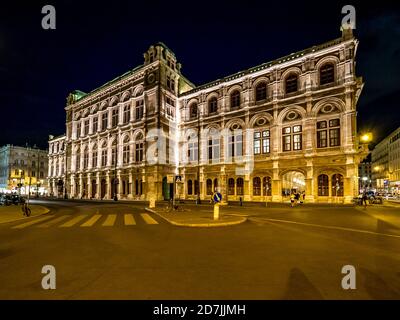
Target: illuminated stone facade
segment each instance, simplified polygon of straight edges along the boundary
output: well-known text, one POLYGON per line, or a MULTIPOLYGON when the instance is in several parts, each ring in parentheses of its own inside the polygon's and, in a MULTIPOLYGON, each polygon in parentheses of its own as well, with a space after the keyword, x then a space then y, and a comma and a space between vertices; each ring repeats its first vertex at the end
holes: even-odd
POLYGON ((348 30, 340 38, 197 87, 181 75, 181 67, 172 51, 161 42, 151 47, 144 55, 145 63, 89 93, 74 91, 68 98, 66 109, 66 136, 50 140, 49 174, 52 187, 65 182, 67 196, 85 198, 155 200, 169 199, 174 192, 179 199, 208 200, 215 190, 221 191, 224 201, 282 201, 292 192, 305 192, 306 201, 331 201, 350 202, 358 193, 358 164, 365 155, 365 148, 359 146, 356 127, 356 105, 363 86, 362 79, 355 75, 355 58, 358 42, 348 30), (173 176, 180 176, 183 181, 175 186, 170 183, 173 176), (67 170, 54 172, 54 165, 66 166, 67 170), (64 144, 63 150, 52 146, 64 144))
POLYGON ((0 148, 0 193, 8 193, 12 192, 27 195, 30 190, 31 195, 47 195, 47 180, 48 164, 47 157, 48 151, 35 148, 30 148, 10 145, 6 145, 0 148))

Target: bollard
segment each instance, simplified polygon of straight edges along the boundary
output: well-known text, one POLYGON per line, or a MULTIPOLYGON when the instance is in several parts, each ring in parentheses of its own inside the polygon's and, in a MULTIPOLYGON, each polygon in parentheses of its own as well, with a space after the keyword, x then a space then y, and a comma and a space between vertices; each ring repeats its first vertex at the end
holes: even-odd
POLYGON ((219 203, 216 203, 214 206, 214 220, 219 220, 219 203))

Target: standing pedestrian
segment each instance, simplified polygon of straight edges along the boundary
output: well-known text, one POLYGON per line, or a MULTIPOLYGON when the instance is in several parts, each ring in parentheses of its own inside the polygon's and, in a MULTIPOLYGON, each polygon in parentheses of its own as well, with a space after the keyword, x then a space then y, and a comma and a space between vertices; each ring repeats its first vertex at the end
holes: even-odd
POLYGON ((294 193, 293 192, 290 196, 291 207, 294 207, 295 197, 294 193))

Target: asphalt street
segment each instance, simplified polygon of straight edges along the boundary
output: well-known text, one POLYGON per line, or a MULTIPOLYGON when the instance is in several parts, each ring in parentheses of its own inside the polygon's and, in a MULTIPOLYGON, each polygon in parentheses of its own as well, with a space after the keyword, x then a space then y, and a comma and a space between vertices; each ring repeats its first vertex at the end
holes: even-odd
POLYGON ((247 207, 223 208, 223 212, 248 216, 248 221, 241 225, 217 228, 189 228, 172 226, 158 216, 145 211, 143 204, 97 203, 66 201, 38 202, 52 209, 48 215, 0 225, 0 299, 400 299, 400 206, 374 206, 366 209, 340 206, 300 206, 293 208, 282 206, 264 208, 255 206, 247 207), (53 265, 56 270, 56 290, 43 290, 41 283, 44 276, 41 272, 44 265, 53 265), (341 272, 344 265, 354 265, 356 272, 356 290, 344 290, 341 285, 344 276, 341 272))

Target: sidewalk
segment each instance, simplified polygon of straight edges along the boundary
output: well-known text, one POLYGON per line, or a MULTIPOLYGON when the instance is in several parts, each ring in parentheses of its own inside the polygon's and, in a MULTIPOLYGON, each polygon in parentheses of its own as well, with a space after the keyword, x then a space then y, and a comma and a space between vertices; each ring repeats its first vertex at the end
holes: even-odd
POLYGON ((219 227, 236 225, 246 222, 247 218, 243 216, 235 215, 232 211, 225 206, 220 206, 219 216, 219 220, 213 220, 213 206, 205 207, 199 208, 199 207, 179 209, 175 211, 167 212, 164 207, 159 206, 153 209, 145 208, 145 210, 153 213, 159 216, 171 224, 176 226, 185 227, 219 227))
POLYGON ((39 216, 47 213, 51 210, 43 206, 39 205, 30 205, 29 207, 31 210, 31 215, 32 216, 28 217, 23 216, 20 205, 12 205, 8 206, 0 206, 0 224, 5 223, 7 223, 39 216))

